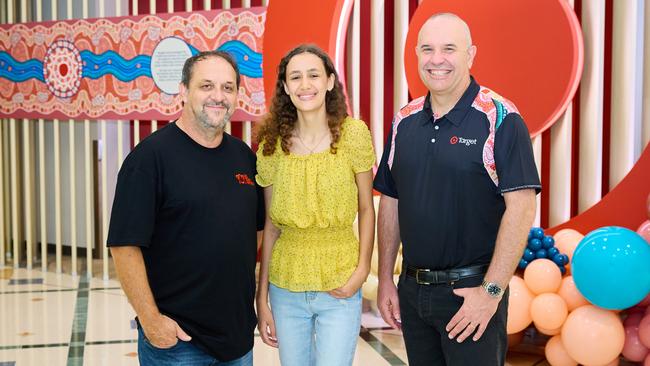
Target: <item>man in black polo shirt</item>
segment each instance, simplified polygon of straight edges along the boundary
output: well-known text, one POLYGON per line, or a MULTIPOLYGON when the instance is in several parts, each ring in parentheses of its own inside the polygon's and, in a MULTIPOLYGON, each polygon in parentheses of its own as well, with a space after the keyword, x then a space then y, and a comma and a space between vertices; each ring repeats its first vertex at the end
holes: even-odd
POLYGON ((138 316, 138 354, 141 365, 205 365, 252 366, 253 333, 256 322, 253 304, 255 289, 256 237, 264 222, 263 194, 255 182, 255 155, 245 143, 222 132, 235 109, 240 77, 235 61, 225 52, 208 51, 189 58, 184 65, 180 93, 184 104, 180 118, 154 133, 138 144, 125 160, 119 173, 108 238, 118 275, 125 293, 138 316))
POLYGON ((492 91, 478 85, 469 72, 476 52, 467 24, 455 14, 434 14, 420 29, 416 51, 420 77, 429 90, 428 95, 412 101, 395 116, 373 187, 382 193, 378 218, 379 258, 379 282, 378 305, 384 319, 393 327, 402 328, 410 365, 504 365, 506 351, 507 285, 522 255, 527 235, 535 216, 535 194, 541 188, 533 156, 528 130, 513 104, 492 91), (392 272, 401 237, 404 263, 398 291, 392 281, 392 272))

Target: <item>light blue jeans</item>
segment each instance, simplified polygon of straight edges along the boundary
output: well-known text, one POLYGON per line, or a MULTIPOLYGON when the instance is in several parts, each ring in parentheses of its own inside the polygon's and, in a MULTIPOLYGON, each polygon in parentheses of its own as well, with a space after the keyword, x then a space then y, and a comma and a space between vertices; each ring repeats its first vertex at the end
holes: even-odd
POLYGON ((347 366, 352 365, 361 323, 361 294, 360 290, 349 298, 343 299, 334 298, 326 292, 294 292, 269 284, 269 291, 271 308, 274 319, 278 341, 281 364, 285 366, 347 366))

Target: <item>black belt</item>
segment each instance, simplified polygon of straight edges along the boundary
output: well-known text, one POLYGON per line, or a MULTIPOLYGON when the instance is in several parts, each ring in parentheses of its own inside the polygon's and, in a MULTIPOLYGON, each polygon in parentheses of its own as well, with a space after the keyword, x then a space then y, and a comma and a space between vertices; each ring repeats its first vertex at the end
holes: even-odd
POLYGON ((416 268, 407 265, 406 270, 406 276, 414 278, 418 284, 425 285, 452 283, 468 277, 471 277, 484 274, 487 272, 489 265, 485 264, 483 265, 479 265, 455 269, 445 270, 435 270, 416 268))

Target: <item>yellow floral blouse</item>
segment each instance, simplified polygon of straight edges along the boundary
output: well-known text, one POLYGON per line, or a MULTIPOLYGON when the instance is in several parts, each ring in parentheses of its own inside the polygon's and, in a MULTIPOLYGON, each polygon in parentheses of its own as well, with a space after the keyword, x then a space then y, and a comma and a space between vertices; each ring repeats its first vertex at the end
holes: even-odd
POLYGON ((336 154, 331 154, 329 150, 307 155, 285 154, 281 149, 279 139, 274 154, 270 156, 263 156, 261 145, 257 153, 257 183, 264 187, 273 185, 273 193, 270 211, 270 219, 282 231, 274 246, 270 263, 269 280, 276 286, 293 291, 327 291, 344 285, 357 267, 359 252, 359 244, 352 227, 358 208, 358 193, 354 174, 370 170, 376 160, 368 127, 361 121, 347 117, 343 123, 336 154))

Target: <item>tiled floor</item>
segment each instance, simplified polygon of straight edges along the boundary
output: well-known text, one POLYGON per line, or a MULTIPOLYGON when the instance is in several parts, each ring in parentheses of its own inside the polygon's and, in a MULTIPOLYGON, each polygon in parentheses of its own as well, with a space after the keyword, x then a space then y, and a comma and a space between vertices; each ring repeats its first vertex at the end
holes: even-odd
MULTIPOLYGON (((132 325, 134 314, 117 281, 88 280, 84 277, 74 277, 64 274, 44 273, 39 270, 29 271, 25 269, 0 269, 0 366, 49 365, 137 365, 137 334, 132 325)), ((359 336, 354 366, 407 365, 407 359, 401 335, 393 330, 363 329, 359 336)), ((255 366, 280 366, 277 350, 267 347, 256 335, 254 351, 255 366)), ((509 354, 508 365, 548 365, 540 355, 509 354)))

